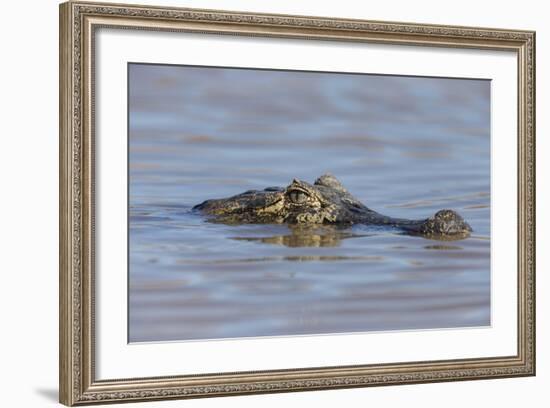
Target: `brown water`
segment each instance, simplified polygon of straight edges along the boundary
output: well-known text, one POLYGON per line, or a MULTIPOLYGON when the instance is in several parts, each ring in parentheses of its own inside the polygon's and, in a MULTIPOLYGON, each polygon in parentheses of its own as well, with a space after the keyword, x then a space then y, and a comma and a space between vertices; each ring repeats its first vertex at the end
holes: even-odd
POLYGON ((490 189, 489 82, 484 81, 175 67, 132 64, 130 68, 129 313, 129 340, 133 342, 223 338, 482 326, 490 324, 490 189), (359 225, 344 228, 325 226, 293 228, 283 225, 227 225, 210 223, 189 209, 205 199, 230 196, 247 190, 289 184, 294 177, 312 182, 327 170, 337 176, 350 191, 372 209, 394 217, 424 218, 443 208, 456 209, 475 230, 469 239, 443 242, 402 235, 395 229, 359 225))

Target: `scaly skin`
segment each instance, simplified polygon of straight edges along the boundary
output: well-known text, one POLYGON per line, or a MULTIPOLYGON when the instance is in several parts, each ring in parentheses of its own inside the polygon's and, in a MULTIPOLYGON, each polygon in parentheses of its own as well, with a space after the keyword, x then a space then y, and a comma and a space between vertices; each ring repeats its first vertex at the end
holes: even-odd
POLYGON ((326 174, 317 179, 313 185, 295 178, 287 188, 271 187, 261 190, 251 190, 228 198, 208 200, 192 208, 210 216, 214 221, 231 224, 249 223, 306 224, 352 224, 381 225, 399 229, 406 233, 435 239, 448 240, 467 238, 472 230, 460 215, 452 210, 445 209, 428 218, 420 220, 412 220, 389 217, 378 213, 368 208, 348 192, 342 184, 332 175, 326 174))

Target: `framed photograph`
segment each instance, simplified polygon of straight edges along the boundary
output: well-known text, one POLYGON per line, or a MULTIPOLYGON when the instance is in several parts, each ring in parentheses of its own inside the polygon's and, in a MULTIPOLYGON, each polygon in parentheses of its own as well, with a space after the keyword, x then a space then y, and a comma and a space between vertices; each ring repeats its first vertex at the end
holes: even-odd
POLYGON ((70 2, 60 5, 60 402, 72 405, 510 377, 535 375, 535 32, 525 31, 158 7, 70 2))

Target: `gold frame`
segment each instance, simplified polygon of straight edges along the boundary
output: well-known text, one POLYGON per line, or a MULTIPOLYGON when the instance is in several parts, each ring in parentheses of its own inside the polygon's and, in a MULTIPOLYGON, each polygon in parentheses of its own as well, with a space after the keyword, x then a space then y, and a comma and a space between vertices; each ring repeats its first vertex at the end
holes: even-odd
POLYGON ((296 16, 241 13, 236 12, 113 4, 70 2, 60 5, 60 346, 60 402, 67 405, 278 392, 505 377, 535 375, 535 32, 526 31, 296 16), (486 358, 318 368, 185 376, 102 380, 95 380, 94 369, 94 132, 93 54, 95 29, 106 26, 120 28, 274 37, 421 45, 514 51, 517 55, 518 69, 518 345, 517 355, 486 358))

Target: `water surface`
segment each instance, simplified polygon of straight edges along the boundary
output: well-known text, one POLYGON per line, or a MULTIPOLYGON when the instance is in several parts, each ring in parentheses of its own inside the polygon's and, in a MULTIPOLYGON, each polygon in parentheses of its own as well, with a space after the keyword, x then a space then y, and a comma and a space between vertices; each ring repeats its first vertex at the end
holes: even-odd
POLYGON ((483 326, 490 323, 490 81, 189 67, 131 64, 129 71, 130 108, 129 157, 130 168, 129 209, 129 338, 131 342, 201 339, 483 326), (457 210, 474 227, 472 237, 458 241, 438 241, 404 235, 395 230, 358 225, 350 227, 315 226, 295 228, 284 225, 229 225, 210 223, 190 208, 206 199, 225 197, 251 189, 288 185, 295 177, 311 182, 324 173, 331 172, 357 197, 373 210, 395 217, 424 218, 445 207, 457 210))

